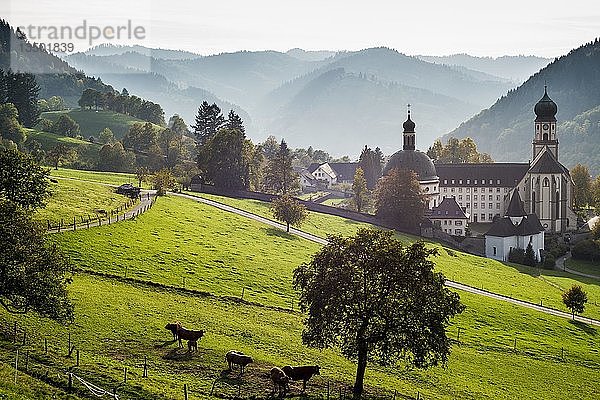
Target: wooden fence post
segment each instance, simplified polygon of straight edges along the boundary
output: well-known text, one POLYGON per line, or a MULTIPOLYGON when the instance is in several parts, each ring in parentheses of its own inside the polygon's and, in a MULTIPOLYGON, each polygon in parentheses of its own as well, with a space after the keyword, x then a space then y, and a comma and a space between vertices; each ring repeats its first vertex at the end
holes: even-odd
POLYGON ((26 342, 26 331, 23 331, 23 336, 22 345, 25 346, 26 342))
POLYGON ((27 374, 28 370, 28 364, 29 354, 29 350, 26 351, 25 367, 25 371, 27 374))
POLYGON ((79 368, 80 362, 80 354, 79 349, 77 349, 76 354, 76 366, 78 366, 79 368))
POLYGON ((184 384, 184 399, 187 400, 188 400, 188 393, 187 384, 184 384))
POLYGON ((44 351, 47 356, 48 351, 47 340, 46 336, 44 339, 44 351))
POLYGON ((127 383, 127 367, 124 367, 124 383, 127 383))
POLYGON ((147 356, 145 356, 144 359, 144 364, 143 377, 146 378, 148 377, 148 373, 147 360, 147 356))
POLYGON ((74 215, 73 220, 73 230, 76 231, 76 218, 74 215))

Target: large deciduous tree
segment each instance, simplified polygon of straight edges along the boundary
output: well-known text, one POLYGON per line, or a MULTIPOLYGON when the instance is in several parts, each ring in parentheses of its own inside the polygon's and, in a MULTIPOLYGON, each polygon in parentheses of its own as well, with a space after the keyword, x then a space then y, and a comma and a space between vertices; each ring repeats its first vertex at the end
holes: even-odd
POLYGON ((453 138, 449 138, 445 146, 439 139, 434 141, 433 145, 429 147, 427 154, 434 162, 447 163, 492 163, 493 161, 489 154, 478 152, 477 147, 472 138, 468 137, 461 139, 453 138))
POLYGON ((63 114, 58 119, 53 125, 52 131, 57 134, 65 136, 74 137, 80 134, 80 125, 72 118, 69 115, 63 114))
POLYGON ((274 216, 278 221, 285 222, 287 232, 290 232, 290 225, 295 226, 299 226, 308 216, 306 208, 290 195, 284 194, 272 202, 271 208, 274 216))
POLYGON ((11 103, 6 103, 4 104, 0 104, 0 139, 10 140, 11 141, 18 145, 22 143, 25 139, 25 133, 23 127, 19 121, 17 108, 11 103))
POLYGON ((383 365, 389 365, 401 359, 421 369, 447 362, 451 346, 446 330, 450 318, 464 310, 459 300, 459 296, 444 286, 445 278, 441 273, 435 273, 431 256, 436 254, 436 249, 427 249, 423 243, 419 242, 406 246, 394 238, 391 232, 361 229, 354 237, 329 236, 329 243, 314 255, 310 263, 299 266, 294 273, 294 287, 300 291, 300 305, 302 310, 308 313, 302 337, 304 343, 309 346, 319 348, 339 347, 346 357, 357 361, 357 370, 353 393, 355 398, 361 397, 363 390, 363 381, 368 361, 375 361, 383 365))
POLYGON ((369 198, 369 191, 367 187, 367 183, 362 168, 358 167, 355 173, 352 188, 354 194, 353 199, 354 204, 358 212, 362 212, 366 206, 369 198))
POLYGON ((571 310, 573 319, 576 313, 582 313, 588 300, 587 295, 580 285, 573 285, 570 289, 563 293, 562 296, 563 302, 568 309, 571 310))
POLYGON ((574 192, 575 208, 581 208, 586 206, 592 202, 592 181, 589 169, 587 166, 578 163, 575 167, 572 168, 570 172, 574 183, 574 192))
POLYGON ((9 149, 0 151, 0 186, 0 196, 8 200, 17 204, 26 209, 32 209, 43 206, 48 196, 48 170, 41 167, 35 162, 31 156, 14 149, 9 149))
POLYGON ((198 167, 206 179, 211 182, 217 187, 230 190, 244 189, 248 187, 248 183, 249 167, 247 158, 244 157, 245 137, 243 133, 237 130, 223 128, 198 148, 198 167))
POLYGON ((32 127, 36 124, 40 114, 38 103, 38 94, 40 90, 33 74, 25 73, 0 70, 0 103, 12 103, 17 108, 19 121, 22 125, 28 128, 32 127))
POLYGON ((424 195, 422 193, 416 174, 412 171, 401 169, 393 169, 390 173, 379 180, 375 190, 375 201, 376 213, 379 218, 393 224, 405 227, 413 228, 417 226, 423 217, 426 203, 424 195))
POLYGON ((378 180, 382 176, 383 155, 378 147, 375 151, 365 146, 361 153, 358 164, 359 167, 363 170, 367 185, 368 189, 372 190, 375 186, 378 180))

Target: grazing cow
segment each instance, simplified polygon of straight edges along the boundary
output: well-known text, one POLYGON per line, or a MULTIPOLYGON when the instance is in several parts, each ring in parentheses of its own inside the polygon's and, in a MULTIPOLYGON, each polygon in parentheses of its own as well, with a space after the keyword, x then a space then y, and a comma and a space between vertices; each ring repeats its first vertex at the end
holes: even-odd
POLYGON ((277 367, 273 367, 270 372, 271 379, 274 387, 272 394, 278 391, 278 394, 280 398, 284 397, 289 390, 289 382, 290 378, 287 376, 283 370, 277 367))
POLYGON ((198 350, 197 341, 198 340, 189 340, 188 343, 188 352, 196 351, 198 350))
POLYGON ((174 341, 178 339, 177 332, 182 326, 180 322, 178 321, 174 323, 170 323, 166 324, 165 329, 169 330, 172 333, 174 341))
POLYGON ((303 393, 306 389, 307 382, 312 376, 316 375, 320 375, 320 366, 316 365, 314 366, 297 366, 293 367, 289 366, 286 366, 282 369, 287 376, 294 381, 303 381, 303 393))
POLYGON ((189 330, 180 326, 178 330, 177 329, 177 334, 180 348, 183 348, 182 340, 194 341, 198 341, 202 338, 204 334, 204 330, 189 330))
POLYGON ((240 365, 240 375, 243 374, 245 368, 248 363, 253 363, 253 359, 249 356, 243 354, 243 353, 233 350, 227 352, 225 358, 228 364, 230 372, 233 370, 233 365, 240 365))

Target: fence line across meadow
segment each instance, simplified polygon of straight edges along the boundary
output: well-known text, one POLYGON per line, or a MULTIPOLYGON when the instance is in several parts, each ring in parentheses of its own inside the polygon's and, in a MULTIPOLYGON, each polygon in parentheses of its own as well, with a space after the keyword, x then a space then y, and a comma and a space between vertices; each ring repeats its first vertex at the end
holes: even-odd
POLYGON ((134 198, 130 199, 125 203, 116 208, 109 211, 103 210, 92 216, 88 215, 73 216, 72 220, 70 219, 66 220, 63 218, 57 222, 51 221, 47 218, 45 226, 47 232, 52 233, 59 233, 63 231, 75 231, 78 229, 85 229, 96 226, 109 225, 116 222, 122 221, 126 219, 132 219, 151 208, 156 198, 147 193, 134 198))

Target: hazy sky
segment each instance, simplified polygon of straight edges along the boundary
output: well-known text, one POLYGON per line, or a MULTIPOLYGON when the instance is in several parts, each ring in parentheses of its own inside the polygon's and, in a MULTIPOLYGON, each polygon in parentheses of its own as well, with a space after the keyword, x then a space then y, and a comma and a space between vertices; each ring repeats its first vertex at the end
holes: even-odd
MULTIPOLYGON (((124 25, 131 19, 132 25, 144 26, 145 38, 141 40, 111 40, 117 44, 135 43, 147 46, 182 49, 204 54, 242 50, 285 50, 296 47, 309 49, 353 50, 376 46, 387 46, 408 54, 444 55, 463 52, 475 55, 533 54, 550 57, 562 55, 571 49, 600 36, 600 0, 543 1, 515 0, 488 1, 482 0, 427 1, 339 0, 214 0, 208 1, 118 0, 93 1, 75 0, 1 0, 0 15, 16 26, 80 26, 83 20, 101 27, 124 25)), ((76 50, 85 50, 89 42, 88 38, 75 42, 76 50)), ((96 40, 94 44, 108 41, 96 40)))

